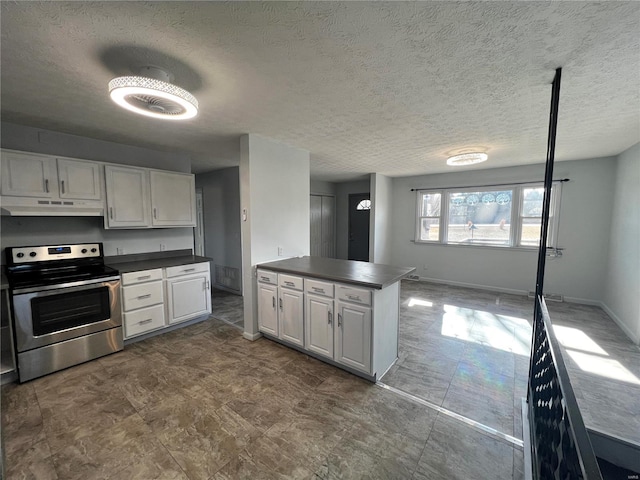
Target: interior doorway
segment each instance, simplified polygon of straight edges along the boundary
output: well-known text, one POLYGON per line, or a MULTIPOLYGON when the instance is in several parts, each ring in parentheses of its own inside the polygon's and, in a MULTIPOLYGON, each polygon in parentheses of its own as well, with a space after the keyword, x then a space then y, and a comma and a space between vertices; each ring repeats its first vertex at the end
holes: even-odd
POLYGON ((348 260, 369 261, 369 244, 370 222, 370 214, 371 202, 369 193, 349 194, 349 229, 348 260))

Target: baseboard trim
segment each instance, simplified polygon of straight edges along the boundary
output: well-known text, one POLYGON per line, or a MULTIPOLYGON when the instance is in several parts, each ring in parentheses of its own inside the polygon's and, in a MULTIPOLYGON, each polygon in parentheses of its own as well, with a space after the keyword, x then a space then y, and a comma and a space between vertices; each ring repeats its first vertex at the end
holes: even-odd
POLYGON ((250 341, 254 341, 262 337, 262 333, 258 332, 253 334, 249 334, 247 331, 243 332, 243 337, 248 340, 250 341))
POLYGON ((460 282, 420 276, 418 280, 411 280, 413 281, 417 281, 449 285, 469 288, 473 288, 482 290, 526 296, 529 292, 525 290, 512 289, 493 286, 481 285, 472 283, 464 282, 460 282))
POLYGON ((640 346, 640 336, 634 334, 624 322, 602 301, 597 304, 614 320, 614 321, 621 329, 631 340, 636 345, 640 346))

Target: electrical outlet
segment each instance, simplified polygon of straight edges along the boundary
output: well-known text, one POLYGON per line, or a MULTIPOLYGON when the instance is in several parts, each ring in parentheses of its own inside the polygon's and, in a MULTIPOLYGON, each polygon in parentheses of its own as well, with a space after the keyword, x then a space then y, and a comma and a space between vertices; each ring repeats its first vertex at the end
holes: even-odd
POLYGON ((117 255, 124 255, 125 253, 124 248, 122 247, 117 247, 117 255))
POLYGON ((165 251, 166 249, 166 244, 161 243, 160 246, 160 251, 165 251))
POLYGON ((283 247, 279 246, 277 250, 278 252, 278 256, 283 256, 283 247))

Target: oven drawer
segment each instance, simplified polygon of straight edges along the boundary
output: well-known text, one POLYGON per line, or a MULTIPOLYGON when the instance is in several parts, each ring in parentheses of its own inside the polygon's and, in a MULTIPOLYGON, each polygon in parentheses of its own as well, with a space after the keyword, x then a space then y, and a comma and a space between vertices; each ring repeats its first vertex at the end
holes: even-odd
POLYGON ((157 280, 156 282, 146 283, 124 287, 122 290, 123 302, 123 310, 126 312, 136 309, 146 307, 153 305, 164 303, 163 287, 163 283, 157 280))
POLYGON ((125 336, 128 338, 148 332, 165 326, 164 309, 164 305, 158 305, 146 308, 124 314, 125 336))
POLYGON ((124 273, 121 275, 122 281, 122 286, 130 285, 158 280, 162 280, 163 276, 161 267, 157 269, 131 272, 124 273))
POLYGON ((203 272, 209 272, 209 263, 203 261, 203 263, 180 265, 181 266, 168 267, 165 269, 167 278, 183 275, 198 273, 203 272))

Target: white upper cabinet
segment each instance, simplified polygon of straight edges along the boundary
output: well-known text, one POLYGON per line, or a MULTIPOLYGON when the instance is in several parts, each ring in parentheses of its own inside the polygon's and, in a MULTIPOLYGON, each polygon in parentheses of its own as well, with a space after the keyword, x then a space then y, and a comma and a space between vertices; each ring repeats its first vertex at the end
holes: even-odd
POLYGON ((105 226, 109 228, 117 228, 148 227, 150 223, 150 209, 148 185, 148 171, 143 169, 106 165, 105 172, 107 199, 107 206, 105 226))
POLYGON ((2 151, 2 179, 1 183, 3 196, 15 196, 28 197, 51 198, 53 188, 57 189, 56 183, 55 166, 51 157, 41 155, 13 152, 8 152, 2 151))
POLYGON ((152 226, 196 226, 195 179, 193 175, 160 171, 150 171, 152 218, 152 226))
POLYGON ((57 159, 57 166, 60 198, 73 199, 99 200, 102 198, 101 185, 101 175, 100 177, 101 164, 94 162, 63 159, 57 159))

